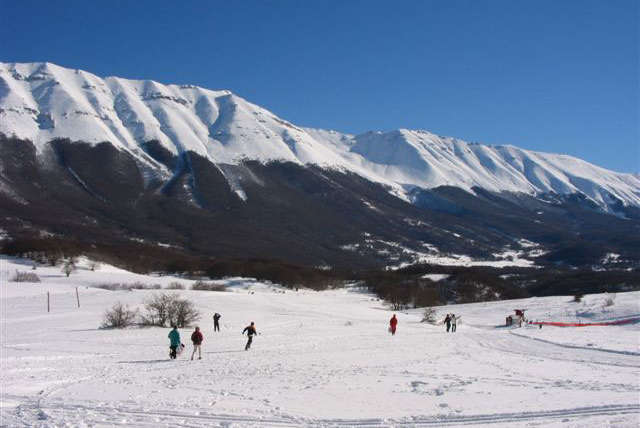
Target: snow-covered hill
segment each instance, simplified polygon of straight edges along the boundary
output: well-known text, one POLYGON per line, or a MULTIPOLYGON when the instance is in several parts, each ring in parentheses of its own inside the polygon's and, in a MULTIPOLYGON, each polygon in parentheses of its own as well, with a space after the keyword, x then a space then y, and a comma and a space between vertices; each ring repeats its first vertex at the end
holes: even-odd
POLYGON ((263 161, 281 160, 354 172, 370 180, 391 186, 393 193, 406 196, 414 186, 425 188, 452 186, 468 190, 478 187, 491 191, 523 192, 529 194, 552 193, 563 194, 582 193, 608 211, 617 204, 640 206, 640 179, 637 175, 616 173, 569 156, 534 152, 511 146, 486 146, 438 136, 425 131, 399 130, 388 132, 371 132, 356 136, 332 131, 300 128, 226 90, 213 91, 189 85, 166 85, 151 81, 137 81, 113 77, 101 78, 85 71, 68 69, 49 63, 0 63, 0 132, 33 141, 40 148, 54 138, 61 137, 93 144, 106 141, 136 156, 139 161, 166 176, 166 167, 145 154, 142 144, 155 140, 171 154, 193 151, 215 163, 236 164, 246 159, 263 161))
POLYGON ((380 300, 358 288, 318 292, 302 289, 297 292, 249 279, 236 278, 220 281, 229 287, 227 292, 172 290, 195 302, 203 316, 199 324, 204 334, 203 359, 190 361, 192 328, 179 330, 187 349, 176 362, 168 359, 168 328, 99 329, 104 311, 118 301, 140 309, 153 290, 110 291, 93 287, 99 284, 158 284, 164 288, 176 280, 188 288, 193 281, 165 276, 142 276, 104 265, 91 272, 85 263, 67 279, 59 268, 40 266, 35 272, 26 260, 0 258, 0 342, 1 384, 0 419, 5 426, 74 426, 185 427, 208 426, 249 427, 391 427, 493 426, 636 427, 640 413, 638 371, 639 367, 638 324, 579 328, 497 328, 515 308, 526 308, 531 320, 608 320, 639 315, 639 292, 619 293, 611 306, 605 302, 612 296, 588 295, 578 304, 569 295, 436 307, 439 320, 450 311, 461 317, 456 334, 446 333, 443 326, 421 323, 421 310, 398 312, 398 333, 393 337, 386 331, 391 312, 380 300), (34 272, 43 280, 39 283, 19 283, 8 281, 16 270, 34 272), (242 328, 254 320, 260 333, 247 353, 242 328), (221 332, 213 333, 211 315, 221 312, 221 332), (51 313, 46 310, 47 291, 51 297, 51 313), (81 306, 77 307, 76 286, 81 306))

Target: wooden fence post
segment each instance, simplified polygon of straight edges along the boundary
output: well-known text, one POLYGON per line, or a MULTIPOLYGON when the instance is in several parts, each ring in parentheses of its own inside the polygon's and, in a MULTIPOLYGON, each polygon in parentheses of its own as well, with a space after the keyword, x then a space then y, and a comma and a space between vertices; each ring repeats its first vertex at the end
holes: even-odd
POLYGON ((77 303, 77 307, 80 308, 80 303, 79 298, 78 287, 76 287, 76 291, 77 303))

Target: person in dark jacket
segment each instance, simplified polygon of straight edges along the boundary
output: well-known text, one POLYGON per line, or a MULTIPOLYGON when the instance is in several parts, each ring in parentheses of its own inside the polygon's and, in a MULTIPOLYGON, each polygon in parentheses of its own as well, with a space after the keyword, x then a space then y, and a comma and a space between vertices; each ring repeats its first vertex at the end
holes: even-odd
POLYGON ((447 314, 444 320, 444 322, 446 325, 446 331, 449 332, 451 327, 451 318, 450 314, 447 314))
POLYGON ((179 333, 177 329, 177 326, 173 326, 173 328, 168 335, 168 337, 170 340, 170 358, 172 359, 176 359, 177 357, 177 350, 179 346, 181 346, 180 334, 179 333))
POLYGON ((457 323, 460 317, 456 317, 456 315, 455 314, 451 314, 451 330, 452 332, 456 332, 457 327, 457 323))
POLYGON ((198 359, 202 359, 201 356, 201 345, 203 341, 203 336, 201 332, 200 331, 199 327, 196 326, 194 331, 191 336, 191 339, 194 347, 193 352, 191 358, 193 361, 196 351, 198 352, 198 359))
POLYGON ((252 342, 253 336, 258 334, 256 330, 254 322, 252 321, 250 325, 246 327, 245 328, 242 333, 244 335, 245 331, 247 333, 248 339, 247 343, 245 347, 245 350, 249 350, 252 342))
POLYGON ((390 331, 392 335, 395 335, 397 326, 398 320, 395 314, 394 313, 392 317, 390 320, 390 331))
POLYGON ((214 332, 216 331, 220 331, 219 320, 221 317, 221 315, 220 314, 216 312, 213 316, 214 326, 214 332))

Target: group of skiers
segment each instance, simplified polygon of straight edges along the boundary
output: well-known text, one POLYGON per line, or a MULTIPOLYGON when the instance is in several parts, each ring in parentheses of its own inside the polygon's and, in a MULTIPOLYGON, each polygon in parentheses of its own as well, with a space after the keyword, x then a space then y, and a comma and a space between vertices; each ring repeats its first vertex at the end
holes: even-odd
MULTIPOLYGON (((456 315, 452 313, 448 313, 443 321, 446 326, 446 332, 456 332, 457 324, 461 317, 456 315)), ((388 331, 393 335, 395 335, 397 328, 398 320, 395 313, 389 321, 389 327, 388 331)))
MULTIPOLYGON (((181 342, 181 338, 177 326, 174 325, 168 335, 170 342, 170 359, 176 359, 185 347, 185 345, 181 342)), ((190 359, 193 360, 197 351, 198 355, 198 359, 202 359, 201 351, 201 347, 204 337, 198 326, 196 326, 195 329, 191 335, 191 340, 193 344, 193 351, 190 359)), ((246 332, 248 339, 244 350, 249 350, 253 340, 253 336, 258 334, 253 320, 242 332, 243 336, 246 332)), ((214 331, 220 331, 219 321, 222 316, 217 312, 213 315, 214 327, 214 331)))
MULTIPOLYGON (((177 327, 174 325, 168 336, 170 340, 170 359, 176 359, 178 354, 184 349, 177 327)), ((194 331, 191 336, 191 340, 193 344, 193 352, 190 360, 194 359, 196 352, 198 353, 198 359, 202 359, 201 352, 201 346, 204 338, 200 328, 196 326, 194 331)), ((258 334, 253 320, 250 325, 246 326, 242 332, 243 336, 246 332, 248 339, 245 347, 245 352, 250 349, 254 336, 258 334)), ((444 322, 447 332, 455 332, 460 316, 451 313, 446 315, 444 322)), ((398 320, 395 313, 389 321, 389 331, 392 335, 396 335, 398 320)), ((222 316, 217 312, 213 315, 214 327, 214 331, 220 331, 219 321, 222 316)))

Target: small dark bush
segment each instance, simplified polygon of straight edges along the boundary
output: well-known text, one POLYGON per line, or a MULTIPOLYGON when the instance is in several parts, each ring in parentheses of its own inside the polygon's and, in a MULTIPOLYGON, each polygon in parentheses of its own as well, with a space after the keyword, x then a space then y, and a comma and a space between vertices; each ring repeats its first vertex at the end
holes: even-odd
POLYGON ((161 289, 161 284, 147 284, 140 282, 133 283, 111 283, 95 284, 91 287, 98 288, 112 291, 125 290, 154 290, 161 289))
POLYGON ((200 280, 195 282, 192 286, 192 290, 203 291, 215 291, 219 292, 226 291, 226 287, 222 284, 217 284, 212 282, 208 282, 200 281, 200 280))
POLYGON ((16 270, 16 272, 15 276, 11 278, 12 283, 13 282, 31 282, 33 283, 42 282, 37 274, 33 272, 29 272, 19 271, 16 270))
POLYGON ((104 283, 100 284, 96 284, 92 285, 93 288, 97 288, 112 291, 120 290, 124 289, 123 284, 117 283, 104 283))
POLYGON ((110 309, 105 312, 102 328, 125 328, 134 324, 138 311, 129 309, 129 307, 118 302, 110 309))

